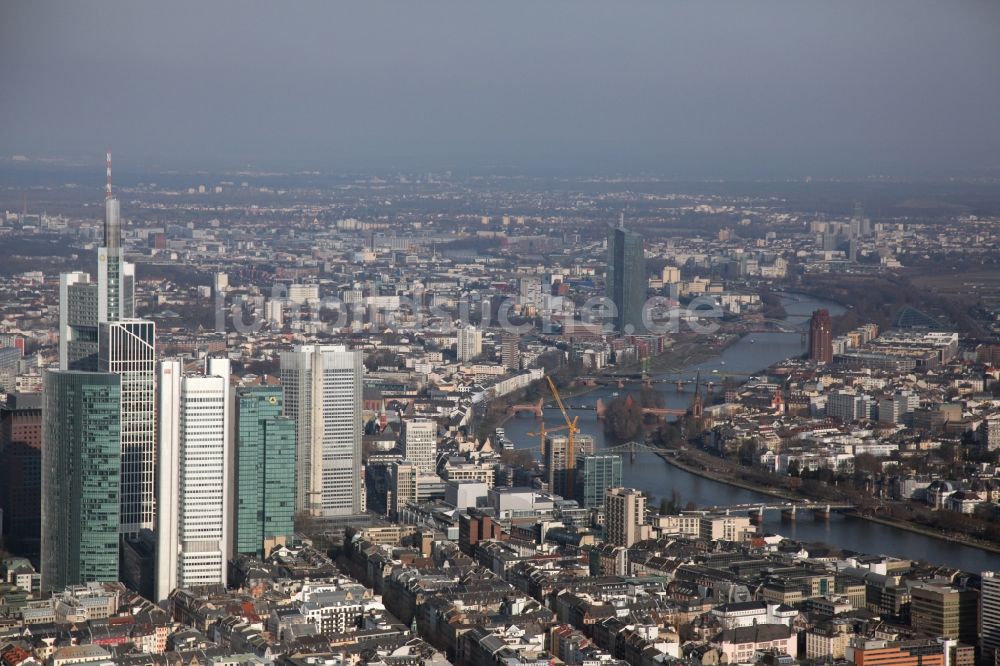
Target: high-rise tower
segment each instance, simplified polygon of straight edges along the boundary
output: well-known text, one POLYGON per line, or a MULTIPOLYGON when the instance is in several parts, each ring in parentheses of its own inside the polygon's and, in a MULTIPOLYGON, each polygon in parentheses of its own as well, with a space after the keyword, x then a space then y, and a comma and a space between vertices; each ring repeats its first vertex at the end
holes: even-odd
POLYGON ((1000 572, 984 571, 982 575, 982 583, 979 601, 980 606, 979 613, 981 626, 980 637, 981 663, 994 664, 1000 656, 1000 572))
POLYGON ((363 352, 349 350, 343 346, 301 345, 292 351, 280 353, 281 380, 285 393, 285 413, 296 421, 297 433, 296 489, 296 511, 308 511, 311 515, 328 517, 356 515, 363 511, 363 480, 361 472, 362 442, 361 404, 363 365, 363 352))
POLYGON ((98 321, 113 321, 134 317, 134 265, 125 262, 121 238, 120 201, 112 195, 111 182, 111 152, 107 156, 107 176, 103 246, 98 249, 98 321))
POLYGON ((266 557, 274 546, 287 544, 294 534, 293 520, 295 496, 296 429, 294 420, 283 416, 283 390, 276 386, 254 386, 236 389, 235 442, 236 455, 234 493, 235 517, 234 552, 266 557))
POLYGON ((831 363, 833 359, 832 330, 832 320, 827 309, 817 309, 813 314, 810 320, 809 331, 809 359, 820 363, 831 363))
POLYGON ((44 378, 42 477, 41 573, 43 590, 58 590, 68 585, 96 581, 117 581, 119 572, 120 416, 120 377, 114 374, 77 371, 46 371, 44 378))
POLYGON ((114 373, 121 376, 121 532, 126 535, 135 535, 142 529, 154 529, 155 521, 156 410, 155 401, 155 323, 140 318, 101 323, 99 331, 99 351, 98 366, 101 371, 114 373))
POLYGON ((231 446, 229 369, 229 359, 208 359, 204 374, 184 374, 181 360, 168 360, 160 363, 159 390, 159 496, 157 530, 156 595, 158 601, 166 600, 172 589, 194 585, 225 584, 232 529, 228 516, 230 486, 228 482, 231 446))
POLYGON ((606 282, 606 295, 613 303, 616 309, 616 315, 614 323, 615 331, 624 335, 645 333, 646 327, 643 322, 642 311, 645 303, 648 283, 646 274, 642 235, 624 229, 623 219, 618 226, 609 230, 607 241, 608 249, 608 264, 606 282))
POLYGON ((436 474, 437 423, 430 419, 409 419, 403 421, 403 431, 402 435, 403 453, 404 458, 413 463, 419 472, 425 474, 436 474))
POLYGON ((125 261, 121 238, 120 203, 112 194, 111 156, 108 152, 103 245, 98 248, 97 283, 83 271, 60 275, 60 370, 113 372, 121 375, 120 389, 121 411, 120 427, 121 487, 120 527, 123 534, 134 535, 142 529, 153 529, 155 522, 155 452, 156 442, 154 393, 155 357, 155 326, 153 322, 134 318, 134 266, 125 261))

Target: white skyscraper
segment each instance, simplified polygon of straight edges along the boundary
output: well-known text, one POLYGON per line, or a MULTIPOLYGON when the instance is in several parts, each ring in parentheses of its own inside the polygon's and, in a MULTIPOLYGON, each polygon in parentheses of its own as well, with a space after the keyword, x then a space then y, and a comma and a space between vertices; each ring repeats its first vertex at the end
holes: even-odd
POLYGON ((121 534, 133 535, 144 529, 153 529, 155 522, 156 407, 155 402, 155 323, 140 318, 101 323, 99 331, 99 371, 116 373, 121 376, 121 534))
POLYGON ((285 414, 297 422, 296 511, 306 511, 315 516, 346 516, 362 513, 364 505, 361 461, 362 455, 362 393, 363 353, 340 346, 302 345, 291 351, 280 353, 281 381, 285 394, 285 414))
POLYGON ((156 583, 156 600, 165 600, 173 589, 192 585, 225 584, 232 529, 226 510, 230 503, 229 472, 231 443, 229 364, 228 359, 209 359, 204 374, 184 374, 181 361, 170 360, 159 363, 159 448, 156 583))
POLYGON ((457 357, 459 361, 468 361, 473 359, 482 353, 482 332, 474 327, 470 326, 459 330, 457 336, 457 357))
POLYGON ((437 424, 431 419, 412 419, 403 422, 403 455, 405 459, 414 464, 419 472, 425 474, 434 474, 436 470, 436 442, 437 424))

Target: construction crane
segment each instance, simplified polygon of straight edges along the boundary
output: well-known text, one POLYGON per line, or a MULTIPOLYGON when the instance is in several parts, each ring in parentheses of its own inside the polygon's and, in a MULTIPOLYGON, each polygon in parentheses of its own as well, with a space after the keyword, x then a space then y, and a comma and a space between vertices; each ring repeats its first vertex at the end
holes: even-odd
POLYGON ((575 435, 579 431, 578 422, 579 416, 571 418, 554 383, 550 377, 546 377, 551 391, 566 423, 552 428, 546 428, 544 420, 542 420, 538 432, 528 432, 528 436, 539 436, 539 454, 544 459, 547 436, 552 433, 567 430, 567 436, 565 468, 566 474, 566 485, 565 492, 568 499, 572 499, 574 495, 576 442, 575 435))
POLYGON ((546 377, 550 390, 566 423, 561 429, 565 428, 567 432, 566 473, 566 490, 567 500, 575 497, 574 491, 575 479, 575 455, 576 443, 575 436, 579 429, 577 424, 580 417, 576 416, 571 419, 555 384, 550 376, 546 377))

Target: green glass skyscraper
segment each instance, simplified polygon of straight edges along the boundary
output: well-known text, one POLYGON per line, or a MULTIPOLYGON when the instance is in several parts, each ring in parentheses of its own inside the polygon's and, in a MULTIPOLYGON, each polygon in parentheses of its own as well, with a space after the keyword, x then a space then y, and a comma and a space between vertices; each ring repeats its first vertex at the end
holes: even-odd
POLYGON ((614 322, 615 331, 624 335, 645 333, 646 328, 642 320, 642 310, 645 303, 648 283, 646 274, 642 236, 634 232, 627 231, 621 222, 618 227, 609 230, 607 241, 608 249, 608 265, 606 283, 606 295, 614 304, 617 312, 614 322))
POLYGON ((619 455, 609 454, 585 455, 577 460, 578 481, 576 485, 577 491, 577 501, 583 508, 594 508, 603 506, 606 488, 622 486, 622 460, 619 455))
POLYGON ((79 371, 46 371, 44 378, 41 556, 42 589, 58 590, 68 585, 97 581, 117 581, 119 576, 120 450, 121 379, 117 374, 79 371))
POLYGON ((264 556, 275 546, 286 543, 294 534, 293 518, 295 498, 296 430, 294 419, 283 417, 283 392, 281 387, 243 387, 236 391, 236 462, 235 499, 236 519, 234 543, 236 552, 264 556))

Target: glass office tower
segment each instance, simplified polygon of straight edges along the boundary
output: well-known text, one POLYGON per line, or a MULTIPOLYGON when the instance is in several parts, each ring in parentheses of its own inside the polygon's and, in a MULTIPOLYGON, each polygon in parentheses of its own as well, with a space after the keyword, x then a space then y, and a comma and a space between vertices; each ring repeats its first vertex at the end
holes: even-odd
POLYGON ((642 319, 642 310, 646 300, 648 282, 646 274, 642 235, 629 231, 620 225, 609 230, 607 241, 608 249, 608 265, 606 283, 606 295, 615 304, 616 312, 614 327, 616 332, 623 335, 645 333, 646 329, 642 319))
POLYGON ((46 371, 44 378, 44 405, 42 491, 42 587, 46 590, 58 590, 68 585, 97 581, 118 581, 119 529, 121 378, 116 374, 79 371, 46 371))
POLYGON ((236 389, 236 415, 235 512, 236 518, 234 542, 236 552, 265 557, 273 547, 287 543, 294 534, 293 520, 295 496, 296 429, 294 420, 283 416, 283 390, 277 386, 256 386, 236 389))

